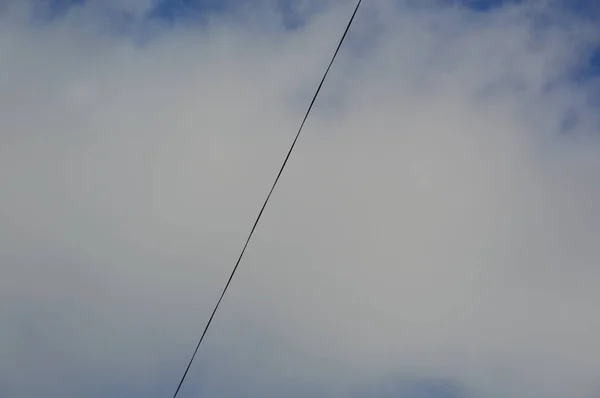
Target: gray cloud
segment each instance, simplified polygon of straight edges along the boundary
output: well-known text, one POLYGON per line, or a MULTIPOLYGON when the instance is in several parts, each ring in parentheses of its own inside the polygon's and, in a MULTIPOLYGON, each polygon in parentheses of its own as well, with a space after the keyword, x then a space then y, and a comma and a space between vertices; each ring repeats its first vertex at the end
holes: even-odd
MULTIPOLYGON (((308 394, 347 396, 381 383, 418 377, 450 380, 476 397, 589 397, 598 390, 600 317, 594 307, 598 300, 600 212, 598 116, 590 101, 595 86, 574 83, 569 77, 577 61, 598 38, 592 27, 543 3, 527 3, 479 15, 459 7, 418 7, 384 1, 367 4, 312 116, 192 372, 187 391, 202 390, 209 396, 290 396, 308 394), (552 24, 538 25, 542 15, 552 24)), ((0 392, 7 397, 84 396, 107 389, 142 395, 170 391, 209 313, 289 143, 347 17, 351 4, 339 1, 295 31, 284 30, 279 17, 261 8, 199 26, 161 30, 144 46, 110 34, 103 21, 92 25, 95 4, 44 26, 25 22, 16 6, 2 16, 0 47, 1 120, 0 195, 0 392)))

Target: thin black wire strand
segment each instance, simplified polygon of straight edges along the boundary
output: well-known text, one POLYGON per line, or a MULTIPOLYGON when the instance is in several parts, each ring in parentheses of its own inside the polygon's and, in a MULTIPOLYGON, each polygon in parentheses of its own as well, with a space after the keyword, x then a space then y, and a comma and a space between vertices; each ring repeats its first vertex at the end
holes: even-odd
POLYGON ((175 392, 172 398, 176 398, 189 371, 192 364, 216 313, 230 285, 247 248, 257 226, 286 165, 291 155, 319 93, 330 70, 353 22, 361 4, 362 0, 359 0, 340 40, 332 58, 324 74, 308 108, 301 124, 286 156, 280 168, 276 178, 264 202, 248 236, 233 269, 223 290, 216 304, 192 355, 175 392))

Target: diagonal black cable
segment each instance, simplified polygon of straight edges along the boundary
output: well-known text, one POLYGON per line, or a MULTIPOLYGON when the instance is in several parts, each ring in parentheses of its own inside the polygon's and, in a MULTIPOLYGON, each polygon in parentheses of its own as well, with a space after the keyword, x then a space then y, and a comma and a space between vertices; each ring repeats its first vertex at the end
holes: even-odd
POLYGON ((226 284, 216 304, 192 355, 175 392, 172 398, 176 398, 193 362, 201 344, 209 328, 223 298, 237 270, 255 230, 286 165, 289 159, 319 93, 338 53, 342 45, 353 22, 362 1, 363 0, 359 0, 340 40, 332 58, 324 74, 308 108, 301 124, 286 156, 282 164, 275 180, 266 198, 249 234, 226 284))

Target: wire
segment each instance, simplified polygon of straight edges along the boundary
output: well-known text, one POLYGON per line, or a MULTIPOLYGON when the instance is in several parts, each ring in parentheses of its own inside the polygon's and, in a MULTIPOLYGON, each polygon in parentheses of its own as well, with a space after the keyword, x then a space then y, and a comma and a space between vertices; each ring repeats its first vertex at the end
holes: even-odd
POLYGON ((192 355, 180 381, 172 398, 176 398, 195 358, 222 300, 230 285, 258 224, 284 169, 291 155, 319 93, 338 53, 346 37, 361 4, 362 0, 359 0, 340 40, 332 58, 325 72, 305 114, 302 122, 291 145, 287 154, 280 168, 276 178, 260 210, 232 271, 226 284, 216 304, 192 355))

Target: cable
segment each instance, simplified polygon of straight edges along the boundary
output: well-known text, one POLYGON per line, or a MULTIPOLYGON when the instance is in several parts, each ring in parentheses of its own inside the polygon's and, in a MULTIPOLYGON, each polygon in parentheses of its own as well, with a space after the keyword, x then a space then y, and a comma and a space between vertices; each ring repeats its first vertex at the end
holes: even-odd
POLYGON ((361 4, 362 0, 359 0, 350 19, 340 40, 332 58, 322 78, 306 112, 302 122, 291 145, 289 150, 282 164, 275 180, 264 202, 242 249, 228 280, 216 304, 192 355, 175 392, 172 398, 176 398, 200 347, 224 296, 237 270, 255 230, 286 165, 289 159, 318 95, 339 51, 344 41, 361 4))

